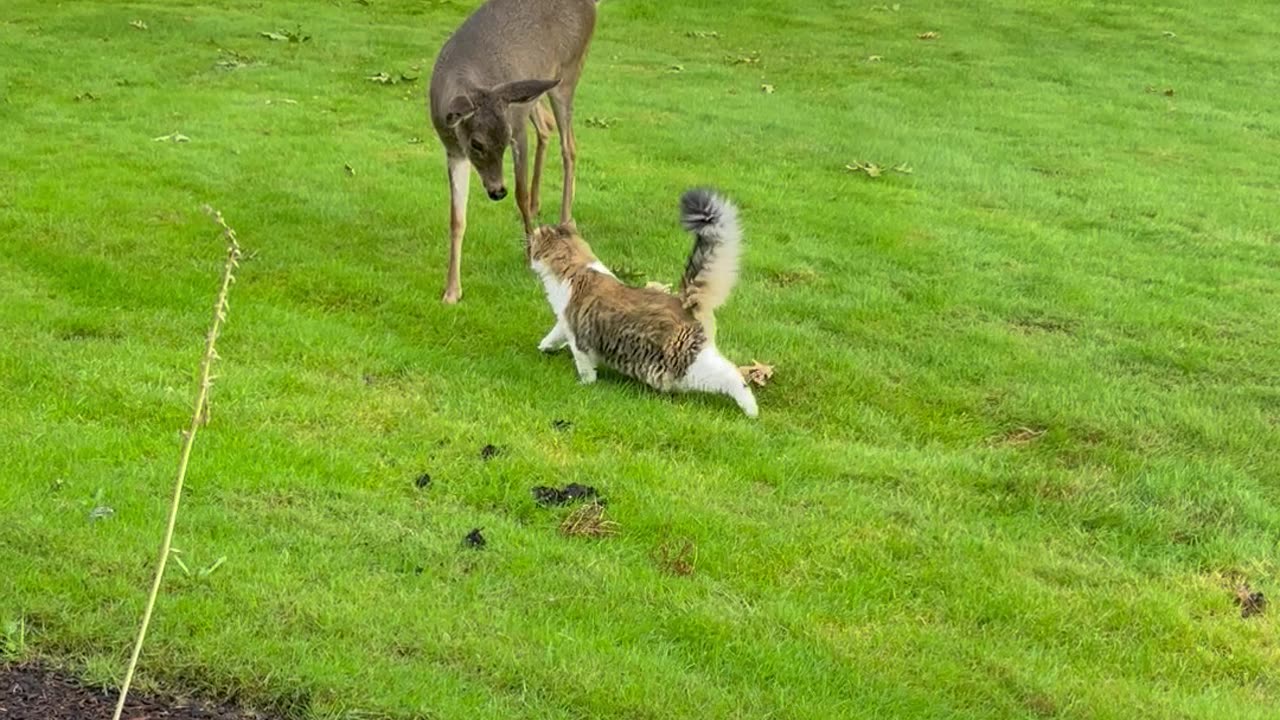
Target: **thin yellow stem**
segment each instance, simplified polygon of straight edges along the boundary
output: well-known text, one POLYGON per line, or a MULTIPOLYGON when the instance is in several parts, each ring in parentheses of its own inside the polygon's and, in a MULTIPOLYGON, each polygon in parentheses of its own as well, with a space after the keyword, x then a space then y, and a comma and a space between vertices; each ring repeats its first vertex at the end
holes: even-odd
POLYGON ((190 425, 184 433, 179 464, 165 531, 154 577, 128 667, 113 716, 113 720, 120 720, 135 672, 170 553, 183 486, 194 440, 197 430, 207 416, 208 393, 212 382, 211 372, 212 364, 217 358, 215 344, 228 310, 227 297, 241 253, 234 230, 227 226, 220 212, 206 206, 205 210, 223 230, 228 249, 211 327, 206 339, 205 351, 201 363, 199 388, 190 425))

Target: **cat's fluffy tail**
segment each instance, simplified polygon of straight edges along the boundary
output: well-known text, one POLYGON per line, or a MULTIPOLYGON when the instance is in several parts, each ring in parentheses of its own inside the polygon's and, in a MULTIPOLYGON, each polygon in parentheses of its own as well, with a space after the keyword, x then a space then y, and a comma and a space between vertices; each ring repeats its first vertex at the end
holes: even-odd
POLYGON ((708 189, 691 189, 681 196, 681 221, 684 228, 694 234, 695 241, 681 280, 679 292, 685 307, 710 330, 714 329, 713 311, 726 302, 737 280, 743 235, 738 220, 738 211, 734 204, 719 194, 708 189))

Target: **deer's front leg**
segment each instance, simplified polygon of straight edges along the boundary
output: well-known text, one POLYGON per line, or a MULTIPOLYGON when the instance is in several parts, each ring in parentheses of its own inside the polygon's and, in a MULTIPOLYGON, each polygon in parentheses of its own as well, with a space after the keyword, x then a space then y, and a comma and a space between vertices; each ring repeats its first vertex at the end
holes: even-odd
POLYGON ((562 202, 560 217, 560 223, 572 225, 572 208, 575 191, 575 176, 576 144, 572 128, 573 106, 573 95, 556 94, 556 90, 552 90, 551 96, 556 122, 558 126, 564 176, 562 202))
POLYGON ((447 171, 450 190, 450 243, 446 284, 442 299, 445 304, 455 304, 461 299, 462 293, 460 278, 460 269, 463 237, 465 232, 470 173, 470 162, 464 157, 447 156, 447 171))
POLYGON ((532 175, 530 199, 530 211, 534 219, 538 217, 540 210, 540 190, 547 146, 554 120, 549 111, 540 103, 535 103, 531 116, 532 122, 535 128, 536 142, 532 175))
POLYGON ((516 200, 522 219, 526 237, 532 234, 533 228, 528 177, 528 151, 527 130, 523 118, 520 122, 512 123, 512 135, 511 144, 516 190, 516 200))

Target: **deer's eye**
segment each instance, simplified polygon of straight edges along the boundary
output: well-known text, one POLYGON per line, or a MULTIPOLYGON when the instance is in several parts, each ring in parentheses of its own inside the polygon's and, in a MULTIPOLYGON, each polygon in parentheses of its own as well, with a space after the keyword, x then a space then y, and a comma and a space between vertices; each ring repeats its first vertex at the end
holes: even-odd
POLYGON ((484 153, 484 146, 478 140, 472 139, 470 142, 470 146, 472 150, 478 153, 484 153))

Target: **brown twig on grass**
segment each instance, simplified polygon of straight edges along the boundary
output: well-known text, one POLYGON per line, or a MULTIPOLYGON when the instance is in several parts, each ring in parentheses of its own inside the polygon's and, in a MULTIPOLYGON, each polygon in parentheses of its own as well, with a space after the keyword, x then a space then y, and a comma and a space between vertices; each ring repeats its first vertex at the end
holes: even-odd
POLYGON ((227 253, 211 326, 206 338, 205 349, 200 368, 200 383, 189 428, 182 433, 183 440, 171 504, 153 581, 112 720, 120 720, 152 615, 169 555, 183 486, 196 431, 208 419, 208 393, 215 377, 211 373, 213 362, 218 359, 215 344, 222 326, 226 321, 228 309, 227 297, 241 253, 235 231, 227 225, 220 212, 206 205, 205 210, 222 229, 222 234, 227 244, 227 253))

